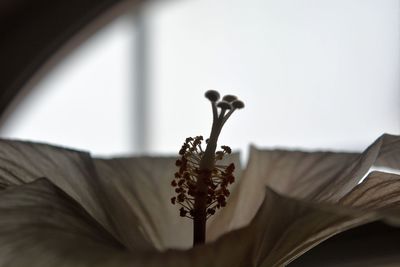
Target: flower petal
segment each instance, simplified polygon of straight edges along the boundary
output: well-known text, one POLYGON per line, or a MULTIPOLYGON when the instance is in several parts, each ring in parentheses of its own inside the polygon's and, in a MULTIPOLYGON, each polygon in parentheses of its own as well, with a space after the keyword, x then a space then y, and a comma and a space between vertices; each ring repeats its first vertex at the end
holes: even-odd
MULTIPOLYGON (((179 216, 179 212, 177 207, 172 205, 170 201, 171 197, 176 194, 170 184, 176 171, 175 161, 177 157, 133 157, 131 158, 99 159, 94 160, 101 184, 105 187, 105 193, 104 204, 114 224, 127 239, 131 233, 132 225, 136 224, 140 225, 145 236, 157 248, 161 250, 168 248, 188 248, 192 246, 192 221, 179 216)), ((236 167, 235 172, 235 177, 239 176, 240 172, 239 154, 232 154, 226 161, 235 163, 236 167)))
POLYGON ((252 228, 256 233, 254 239, 257 244, 254 250, 254 258, 259 264, 254 266, 284 266, 310 249, 330 237, 343 231, 369 222, 378 219, 374 213, 358 213, 340 209, 336 207, 301 201, 283 197, 276 194, 269 190, 259 212, 250 226, 256 225, 256 228, 252 228))
POLYGON ((91 158, 88 153, 76 151, 44 144, 7 140, 0 140, 0 182, 3 186, 18 185, 31 182, 41 177, 47 177, 54 184, 59 187, 79 203, 95 218, 104 226, 110 227, 103 208, 101 206, 100 199, 97 188, 96 177, 91 158))
POLYGON ((253 216, 262 201, 264 193, 261 185, 269 186, 280 193, 290 196, 314 201, 335 203, 355 186, 357 185, 373 166, 385 167, 400 170, 400 137, 385 134, 379 138, 367 149, 361 154, 355 153, 309 152, 274 150, 259 150, 252 148, 249 164, 242 179, 238 196, 232 196, 238 200, 232 205, 236 207, 233 220, 235 224, 232 229, 246 225, 253 216))
POLYGON ((20 186, 10 187, 0 192, 0 266, 29 266, 33 267, 74 266, 128 266, 128 264, 123 265, 126 257, 122 254, 124 247, 116 240, 75 201, 61 190, 53 185, 47 179, 43 178, 20 186))
POLYGON ((314 200, 323 201, 336 202, 351 190, 375 167, 387 169, 399 173, 400 169, 400 136, 385 134, 379 138, 359 156, 360 157, 336 177, 330 181, 320 190, 316 190, 316 193, 313 197, 314 200))
MULTIPOLYGON (((361 211, 338 206, 308 202, 287 197, 278 194, 267 188, 262 205, 249 225, 245 227, 228 233, 214 242, 202 247, 190 251, 180 257, 183 261, 189 256, 194 260, 187 266, 262 266, 266 267, 285 266, 322 242, 340 233, 377 220, 383 219, 382 215, 377 212, 361 211), (199 254, 203 256, 203 265, 199 264, 199 254)), ((368 236, 364 237, 368 240, 368 236)))
MULTIPOLYGON (((381 220, 389 222, 393 225, 400 226, 400 176, 394 174, 379 172, 373 172, 368 175, 364 182, 360 184, 351 191, 334 206, 316 203, 306 208, 307 212, 302 214, 297 214, 297 218, 292 218, 291 226, 286 225, 286 230, 282 231, 274 230, 282 233, 283 239, 277 243, 271 254, 273 258, 267 257, 265 266, 285 265, 328 238, 339 233, 358 226, 377 220, 381 220), (277 254, 283 256, 281 259, 277 254), (308 212, 313 209, 312 213, 308 212)), ((388 260, 399 263, 399 257, 391 257, 397 255, 392 251, 388 260)), ((287 207, 281 207, 286 213, 290 213, 288 223, 295 212, 291 212, 287 207)), ((363 235, 363 238, 370 242, 374 240, 374 236, 363 235)), ((372 253, 369 258, 377 261, 382 260, 372 253)), ((283 200, 281 199, 278 205, 282 205, 283 200)), ((354 260, 350 256, 349 261, 354 260)), ((301 205, 301 200, 297 205, 301 205)), ((283 219, 281 224, 285 224, 283 219)))
POLYGON ((321 188, 325 187, 326 184, 334 179, 348 167, 353 162, 358 159, 359 154, 355 153, 316 152, 293 151, 277 150, 258 150, 253 147, 251 151, 251 155, 246 175, 246 178, 251 176, 253 180, 260 179, 253 182, 256 184, 264 184, 269 186, 278 192, 283 194, 301 198, 309 198, 321 188))
POLYGON ((58 188, 54 186, 46 179, 39 179, 34 182, 20 186, 11 187, 0 192, 0 266, 28 266, 39 267, 62 266, 60 267, 77 266, 87 267, 92 266, 109 267, 113 266, 168 267, 204 267, 283 266, 329 237, 347 229, 378 219, 377 213, 348 211, 324 205, 318 205, 281 196, 270 190, 266 191, 264 202, 251 224, 244 228, 226 234, 215 242, 186 251, 170 250, 163 253, 155 251, 128 251, 99 224, 75 201, 58 188))
MULTIPOLYGON (((151 249, 155 247, 145 238, 138 222, 132 219, 130 221, 129 229, 118 229, 118 225, 115 225, 104 207, 108 188, 101 183, 102 179, 99 179, 90 154, 84 152, 43 144, 28 142, 5 140, 0 140, 0 183, 7 186, 12 185, 18 185, 33 181, 40 177, 47 177, 52 183, 60 188, 75 200, 110 232, 130 249, 151 249)), ((120 212, 122 207, 112 207, 120 212)))
POLYGON ((340 205, 347 206, 359 209, 371 211, 379 210, 380 214, 386 214, 387 220, 393 224, 400 226, 400 176, 391 173, 377 172, 372 172, 367 176, 363 182, 358 185, 338 202, 340 205))

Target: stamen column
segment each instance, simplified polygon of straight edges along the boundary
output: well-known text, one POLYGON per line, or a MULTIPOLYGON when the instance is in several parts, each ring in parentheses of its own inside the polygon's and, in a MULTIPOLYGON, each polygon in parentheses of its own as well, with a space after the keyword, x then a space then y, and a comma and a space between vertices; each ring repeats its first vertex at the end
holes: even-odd
POLYGON ((206 182, 211 179, 212 173, 215 163, 215 153, 216 151, 218 138, 224 124, 235 109, 244 107, 243 101, 237 100, 236 96, 228 95, 224 96, 222 101, 217 102, 220 97, 218 91, 210 90, 205 93, 206 98, 208 98, 212 104, 213 116, 213 123, 210 135, 205 152, 200 161, 199 172, 196 187, 196 194, 194 203, 193 222, 193 244, 194 246, 205 243, 206 235, 207 205, 207 196, 208 186, 206 182), (217 107, 221 109, 220 113, 217 112, 217 107), (226 110, 230 110, 226 116, 225 114, 226 110))

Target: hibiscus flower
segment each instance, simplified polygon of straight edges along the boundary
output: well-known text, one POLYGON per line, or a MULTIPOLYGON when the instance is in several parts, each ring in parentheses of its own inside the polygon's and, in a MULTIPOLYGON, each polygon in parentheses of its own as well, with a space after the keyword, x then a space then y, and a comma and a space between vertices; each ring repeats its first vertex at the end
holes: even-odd
MULTIPOLYGON (((396 173, 400 168, 400 137, 384 134, 362 153, 306 152, 252 148, 248 166, 241 170, 237 154, 232 154, 227 162, 235 162, 235 182, 226 206, 207 221, 207 243, 192 248, 192 225, 190 220, 180 217, 176 208, 169 203, 175 189, 170 186, 172 176, 176 171, 176 157, 139 157, 100 159, 91 157, 89 153, 45 144, 0 139, 0 266, 58 266, 169 266, 173 267, 186 266, 212 267, 285 266, 314 247, 337 234, 356 227, 376 221, 382 221, 395 225, 399 225, 400 197, 400 177, 396 173)), ((395 257, 390 263, 399 262, 395 257)))

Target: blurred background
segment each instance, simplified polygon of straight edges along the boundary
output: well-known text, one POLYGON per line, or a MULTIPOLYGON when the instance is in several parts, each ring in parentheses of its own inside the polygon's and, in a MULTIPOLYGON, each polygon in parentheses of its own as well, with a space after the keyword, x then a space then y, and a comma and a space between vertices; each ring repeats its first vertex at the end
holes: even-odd
POLYGON ((128 11, 112 21, 57 64, 19 103, 0 128, 0 136, 46 142, 87 150, 96 155, 153 154, 176 154, 186 136, 209 135, 212 114, 209 103, 203 96, 207 89, 217 89, 223 94, 235 94, 246 103, 245 109, 235 112, 223 130, 219 142, 247 154, 249 144, 265 147, 288 147, 294 149, 361 151, 383 132, 400 134, 400 0, 201 0, 177 1, 151 1, 140 14, 128 11))

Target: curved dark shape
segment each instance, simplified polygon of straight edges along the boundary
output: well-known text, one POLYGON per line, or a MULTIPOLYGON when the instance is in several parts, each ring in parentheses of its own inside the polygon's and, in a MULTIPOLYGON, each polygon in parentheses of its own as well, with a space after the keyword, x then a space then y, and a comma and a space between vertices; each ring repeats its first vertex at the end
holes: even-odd
POLYGON ((132 4, 143 2, 143 0, 63 0, 59 1, 49 0, 4 0, 0 2, 0 117, 4 115, 4 111, 26 83, 60 48, 83 28, 110 9, 123 2, 128 2, 132 4))

